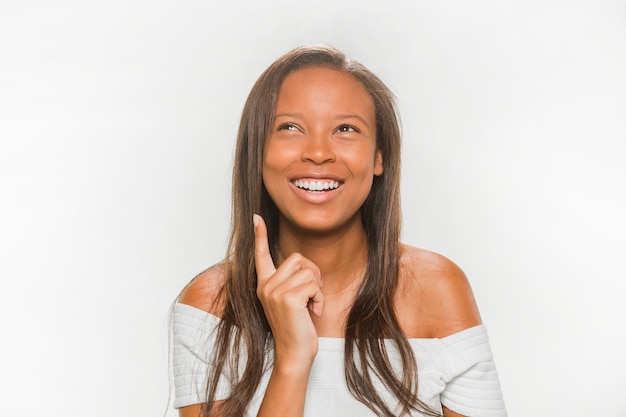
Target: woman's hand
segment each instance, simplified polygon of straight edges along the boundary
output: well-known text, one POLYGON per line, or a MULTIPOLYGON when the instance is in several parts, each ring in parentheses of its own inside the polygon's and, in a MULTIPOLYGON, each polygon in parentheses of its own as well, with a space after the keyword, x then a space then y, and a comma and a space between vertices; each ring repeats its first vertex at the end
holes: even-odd
POLYGON ((255 260, 257 275, 257 295, 260 300, 273 333, 275 344, 275 366, 285 367, 291 371, 304 366, 307 373, 318 350, 317 333, 310 314, 321 317, 324 305, 324 298, 321 291, 322 283, 321 274, 318 267, 311 261, 299 254, 292 254, 276 269, 270 253, 266 226, 263 219, 255 213, 254 217, 255 233, 255 260))

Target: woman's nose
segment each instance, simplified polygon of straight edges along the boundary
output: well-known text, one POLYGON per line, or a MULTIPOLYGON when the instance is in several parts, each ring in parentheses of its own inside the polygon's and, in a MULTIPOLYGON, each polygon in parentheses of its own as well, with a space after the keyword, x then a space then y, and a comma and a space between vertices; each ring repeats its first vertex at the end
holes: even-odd
POLYGON ((335 160, 335 153, 331 143, 332 139, 329 134, 320 133, 315 134, 311 134, 306 138, 306 142, 303 148, 302 155, 302 161, 310 161, 316 164, 321 164, 335 160))

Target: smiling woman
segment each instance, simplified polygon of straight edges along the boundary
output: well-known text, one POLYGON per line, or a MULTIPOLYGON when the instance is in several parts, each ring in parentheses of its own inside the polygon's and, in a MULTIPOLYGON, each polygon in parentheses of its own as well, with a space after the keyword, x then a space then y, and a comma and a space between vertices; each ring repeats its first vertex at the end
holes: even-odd
POLYGON ((359 209, 367 197, 372 186, 373 178, 382 174, 383 168, 381 152, 376 147, 376 125, 374 105, 370 96, 363 86, 351 75, 337 70, 320 67, 312 67, 297 71, 287 76, 279 92, 275 120, 267 145, 263 170, 263 182, 279 213, 279 233, 292 234, 287 230, 293 227, 312 230, 330 230, 348 227, 363 231, 359 209))
POLYGON ((487 336, 465 274, 453 263, 440 255, 399 243, 400 215, 399 193, 400 135, 392 93, 373 73, 332 47, 322 46, 299 47, 280 58, 265 71, 254 86, 245 105, 239 131, 233 175, 233 210, 230 242, 225 260, 195 277, 181 293, 173 315, 176 401, 181 416, 461 416, 506 416, 487 336))

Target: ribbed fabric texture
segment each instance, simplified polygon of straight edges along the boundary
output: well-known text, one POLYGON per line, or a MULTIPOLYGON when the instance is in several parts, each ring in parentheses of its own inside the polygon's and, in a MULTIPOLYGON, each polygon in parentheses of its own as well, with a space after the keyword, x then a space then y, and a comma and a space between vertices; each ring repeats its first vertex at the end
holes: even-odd
POLYGON ((446 357, 449 363, 449 372, 446 376, 446 388, 440 395, 442 404, 460 414, 470 417, 506 417, 506 413, 500 385, 487 334, 483 326, 478 326, 442 339, 446 351, 446 357))
MULTIPOLYGON (((208 378, 208 372, 212 365, 208 362, 211 350, 215 342, 215 329, 219 322, 218 318, 193 307, 178 303, 174 308, 172 320, 173 330, 173 358, 172 356, 175 390, 174 408, 178 408, 186 405, 204 403, 206 396, 206 385, 208 378)), ((223 377, 218 389, 218 399, 226 399, 230 392, 228 381, 223 377)))
MULTIPOLYGON (((418 397, 435 410, 441 411, 441 404, 456 412, 469 417, 507 417, 485 327, 480 325, 441 339, 408 339, 418 362, 418 397)), ((206 382, 211 365, 208 361, 215 340, 214 331, 219 322, 218 318, 196 308, 182 304, 176 304, 173 315, 173 365, 175 388, 174 408, 205 402, 206 382)), ((339 338, 319 338, 319 349, 311 371, 307 390, 304 417, 330 416, 355 417, 375 416, 370 410, 351 396, 346 385, 343 366, 343 352, 344 340, 339 338)), ((269 369, 263 377, 256 393, 249 406, 246 416, 256 416, 271 373, 269 369)), ((228 378, 223 375, 218 390, 218 399, 228 398, 230 391, 228 378)), ((384 389, 381 383, 374 381, 381 389, 380 395, 393 406, 396 401, 384 389)), ((391 357, 396 356, 390 342, 389 347, 391 357)))

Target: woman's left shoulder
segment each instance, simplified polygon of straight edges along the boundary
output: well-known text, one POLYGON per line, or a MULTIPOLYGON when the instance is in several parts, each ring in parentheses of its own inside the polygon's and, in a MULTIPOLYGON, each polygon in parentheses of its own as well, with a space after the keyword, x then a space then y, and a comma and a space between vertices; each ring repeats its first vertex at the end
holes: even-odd
POLYGON ((401 243, 400 250, 400 264, 397 302, 408 326, 409 333, 417 333, 421 337, 425 335, 437 338, 442 338, 477 325, 482 322, 469 281, 462 269, 452 261, 441 254, 407 245, 401 243))

